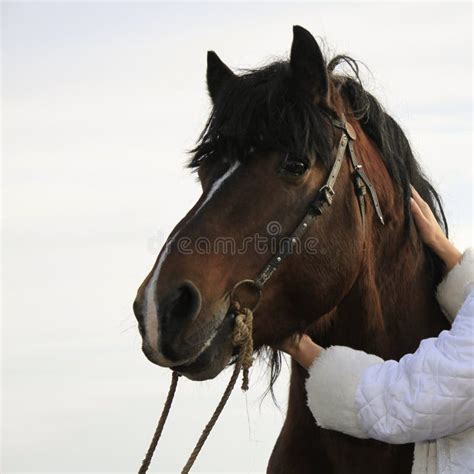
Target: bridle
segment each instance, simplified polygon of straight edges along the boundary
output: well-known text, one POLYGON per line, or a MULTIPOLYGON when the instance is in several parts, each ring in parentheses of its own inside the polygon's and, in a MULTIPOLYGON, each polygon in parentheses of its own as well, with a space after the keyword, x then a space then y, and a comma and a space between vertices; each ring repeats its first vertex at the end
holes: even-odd
POLYGON ((252 306, 254 311, 258 305, 262 294, 263 288, 282 263, 292 252, 295 245, 304 235, 315 220, 322 215, 325 209, 331 205, 335 194, 334 187, 348 148, 348 156, 352 169, 352 174, 363 225, 365 225, 365 197, 368 192, 378 218, 383 226, 384 220, 375 189, 357 158, 354 148, 354 143, 357 138, 355 131, 351 124, 344 119, 340 120, 327 116, 335 128, 342 130, 342 134, 337 147, 336 156, 328 177, 324 185, 318 189, 315 197, 309 205, 308 210, 291 235, 285 239, 288 244, 281 246, 264 267, 255 279, 244 279, 235 284, 230 293, 230 306, 241 303, 236 291, 245 286, 253 288, 257 296, 256 302, 252 306))
MULTIPOLYGON (((326 207, 331 206, 335 194, 334 187, 348 148, 348 155, 352 169, 352 175, 358 200, 363 226, 365 222, 365 196, 368 192, 379 220, 384 225, 384 221, 375 189, 357 159, 353 144, 357 137, 353 128, 350 123, 329 117, 332 125, 343 131, 337 148, 335 160, 325 183, 317 192, 315 197, 311 202, 305 215, 288 239, 289 245, 281 246, 276 254, 269 261, 255 279, 244 279, 235 284, 230 293, 229 313, 234 317, 233 343, 239 350, 239 354, 235 362, 234 371, 221 399, 182 471, 182 474, 188 474, 201 449, 224 407, 233 389, 241 368, 243 371, 243 390, 248 390, 248 371, 252 363, 253 344, 252 331, 253 312, 259 304, 265 285, 283 262, 292 252, 293 247, 304 235, 315 220, 322 215, 326 207), (256 291, 257 299, 253 305, 244 305, 241 298, 237 294, 238 289, 247 285, 256 291)), ((176 389, 179 374, 173 370, 172 380, 165 404, 149 448, 139 470, 139 474, 146 474, 169 413, 176 389)))

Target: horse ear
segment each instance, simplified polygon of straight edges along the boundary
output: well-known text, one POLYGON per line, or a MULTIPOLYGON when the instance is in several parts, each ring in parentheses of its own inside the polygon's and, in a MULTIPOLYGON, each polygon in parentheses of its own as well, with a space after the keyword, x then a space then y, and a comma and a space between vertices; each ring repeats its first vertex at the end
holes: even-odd
POLYGON ((233 72, 225 65, 214 51, 208 51, 207 56, 207 82, 208 90, 212 100, 215 101, 218 93, 226 82, 235 76, 233 72))
POLYGON ((293 41, 291 49, 290 62, 290 66, 298 87, 301 87, 311 98, 315 102, 319 102, 327 100, 328 94, 328 75, 324 59, 321 50, 316 41, 310 32, 300 26, 293 26, 293 41))

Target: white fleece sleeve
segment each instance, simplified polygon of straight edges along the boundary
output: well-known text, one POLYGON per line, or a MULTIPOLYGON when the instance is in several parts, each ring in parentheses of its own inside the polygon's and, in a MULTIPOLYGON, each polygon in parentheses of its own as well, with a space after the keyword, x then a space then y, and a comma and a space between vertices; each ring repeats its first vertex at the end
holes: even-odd
POLYGON ((469 248, 464 253, 460 261, 446 276, 437 289, 437 298, 439 303, 451 323, 465 300, 467 295, 474 285, 474 248, 469 248))
POLYGON ((372 438, 394 444, 431 440, 458 433, 474 426, 474 290, 467 297, 450 331, 442 331, 438 337, 423 340, 415 353, 406 355, 398 362, 391 360, 368 368, 363 373, 356 391, 355 400, 360 428, 372 438))
POLYGON ((306 381, 307 403, 318 425, 324 428, 339 431, 360 438, 369 438, 368 434, 360 427, 357 417, 358 413, 355 403, 355 395, 362 373, 369 367, 383 362, 382 358, 342 346, 332 346, 322 352, 315 360, 308 370, 309 376, 306 381))

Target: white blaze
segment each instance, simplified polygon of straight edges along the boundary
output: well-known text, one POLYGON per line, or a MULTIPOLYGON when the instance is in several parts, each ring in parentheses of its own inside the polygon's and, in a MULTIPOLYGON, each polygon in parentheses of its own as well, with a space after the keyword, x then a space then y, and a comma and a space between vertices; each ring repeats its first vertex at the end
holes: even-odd
MULTIPOLYGON (((152 275, 145 290, 145 326, 147 342, 156 354, 157 358, 162 365, 171 365, 171 363, 162 355, 158 346, 158 310, 155 297, 156 285, 167 252, 163 251, 160 256, 152 275)), ((215 181, 204 200, 194 213, 188 219, 186 224, 196 217, 228 178, 236 171, 241 162, 235 162, 219 179, 215 181)), ((167 246, 179 236, 181 228, 169 237, 165 245, 167 246)))

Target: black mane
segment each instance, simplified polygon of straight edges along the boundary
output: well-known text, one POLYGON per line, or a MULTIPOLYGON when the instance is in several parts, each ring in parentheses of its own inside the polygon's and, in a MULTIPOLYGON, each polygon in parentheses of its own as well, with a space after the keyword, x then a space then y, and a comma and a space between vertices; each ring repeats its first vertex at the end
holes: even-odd
POLYGON ((410 192, 410 184, 415 187, 424 200, 428 202, 438 221, 448 235, 448 228, 440 197, 437 192, 424 174, 411 149, 408 139, 398 124, 384 109, 377 99, 364 89, 360 80, 358 64, 355 60, 347 56, 340 55, 332 59, 328 65, 328 71, 333 72, 340 63, 348 64, 353 72, 353 78, 349 75, 333 75, 334 81, 339 85, 341 92, 349 102, 354 115, 358 120, 365 133, 377 147, 392 179, 401 193, 404 205, 407 227, 409 223, 411 190, 410 192))
MULTIPOLYGON (((407 234, 412 224, 410 200, 411 194, 410 184, 414 186, 423 199, 428 203, 438 222, 448 236, 448 226, 440 196, 424 174, 414 155, 408 140, 398 123, 387 113, 377 99, 363 88, 359 75, 359 70, 357 62, 348 56, 337 56, 328 63, 328 69, 333 76, 333 80, 339 85, 341 93, 348 101, 352 109, 354 115, 358 120, 364 132, 373 142, 377 147, 388 171, 400 194, 400 200, 404 207, 405 223, 405 229, 407 234), (334 69, 342 63, 348 64, 354 75, 334 75, 334 69)), ((429 266, 431 279, 436 286, 441 280, 445 269, 442 261, 430 248, 424 247, 429 266)))
POLYGON ((291 86, 292 79, 288 61, 278 61, 259 69, 247 70, 236 80, 232 80, 220 91, 209 118, 196 147, 192 150, 194 154, 189 166, 194 169, 202 160, 210 160, 225 156, 234 160, 244 160, 252 150, 275 150, 302 156, 314 151, 328 168, 331 162, 332 141, 328 139, 330 129, 327 119, 327 112, 313 105, 303 97, 297 93, 297 89, 291 86))

